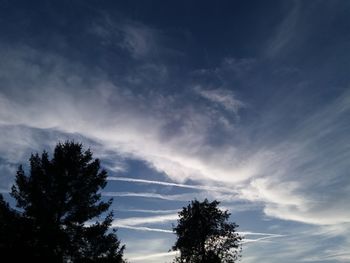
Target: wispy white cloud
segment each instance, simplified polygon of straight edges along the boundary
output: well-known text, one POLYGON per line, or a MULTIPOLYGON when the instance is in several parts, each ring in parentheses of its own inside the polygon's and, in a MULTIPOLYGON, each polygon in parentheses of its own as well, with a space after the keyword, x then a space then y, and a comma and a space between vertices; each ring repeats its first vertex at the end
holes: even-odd
POLYGON ((254 236, 268 236, 283 237, 284 235, 277 234, 267 233, 258 232, 244 231, 238 231, 239 234, 245 236, 253 235, 254 236))
MULTIPOLYGON (((236 78, 240 78, 244 76, 252 70, 257 64, 257 60, 252 58, 245 58, 225 57, 219 65, 215 67, 198 69, 192 72, 192 75, 197 76, 216 76, 220 81, 222 85, 225 85, 228 79, 233 76, 236 78)), ((235 98, 234 94, 228 90, 222 89, 218 89, 223 91, 221 92, 230 96, 228 97, 235 98)), ((195 90, 202 88, 200 87, 196 87, 195 90)))
MULTIPOLYGON (((175 219, 154 219, 148 218, 144 220, 143 219, 145 218, 131 218, 129 219, 136 221, 131 223, 133 224, 128 224, 128 218, 125 219, 120 219, 114 220, 111 226, 113 228, 115 227, 138 231, 145 231, 165 233, 174 234, 173 230, 167 229, 155 228, 153 227, 139 226, 139 224, 148 223, 152 224, 156 223, 169 221, 173 221, 175 219)), ((242 241, 243 244, 257 242, 264 242, 269 239, 285 237, 285 235, 274 234, 255 232, 236 232, 245 237, 242 241), (253 238, 255 236, 261 236, 263 237, 253 238)))
POLYGON ((346 208, 346 201, 349 197, 349 182, 345 179, 348 173, 346 167, 347 160, 350 156, 346 142, 349 138, 348 133, 340 132, 349 129, 348 114, 350 110, 350 94, 347 90, 335 100, 313 114, 307 115, 294 132, 282 142, 274 146, 271 151, 277 153, 270 156, 267 160, 269 166, 262 174, 268 175, 252 179, 248 184, 241 188, 241 196, 249 200, 256 201, 260 200, 265 203, 264 211, 268 216, 312 224, 336 224, 349 222, 350 216, 346 208), (316 150, 322 148, 322 151, 316 150))
POLYGON ((246 261, 252 263, 259 259, 268 259, 269 262, 276 263, 280 262, 280 258, 285 258, 288 263, 295 262, 296 257, 301 262, 322 262, 326 261, 343 262, 348 262, 341 259, 341 256, 338 258, 331 256, 340 255, 347 252, 345 248, 349 243, 342 240, 340 243, 339 236, 348 236, 347 227, 343 225, 342 229, 337 225, 328 226, 306 225, 299 224, 289 227, 282 226, 281 229, 274 231, 283 231, 284 235, 275 240, 263 240, 260 242, 250 242, 244 245, 243 250, 243 257, 246 261), (342 234, 338 235, 340 231, 342 234))
POLYGON ((243 244, 258 242, 271 242, 271 240, 269 239, 280 238, 285 237, 285 235, 275 234, 267 233, 253 232, 246 231, 242 232, 237 232, 241 235, 245 237, 244 238, 242 241, 242 245, 243 244), (257 236, 262 236, 257 238, 256 238, 257 236))
POLYGON ((169 252, 157 253, 152 254, 144 255, 133 257, 130 258, 131 261, 140 261, 144 262, 146 260, 153 259, 157 259, 171 256, 172 257, 173 257, 179 252, 173 251, 169 252))
MULTIPOLYGON (((103 196, 112 197, 124 197, 147 198, 152 198, 170 201, 185 201, 187 202, 194 199, 203 200, 206 198, 209 199, 217 199, 221 201, 231 202, 235 202, 239 199, 238 195, 234 194, 229 194, 218 192, 210 192, 212 191, 206 192, 203 191, 199 192, 194 192, 179 194, 161 194, 153 192, 123 192, 107 191, 103 191, 102 194, 103 196)), ((251 206, 247 205, 241 207, 237 209, 241 211, 251 210, 251 206)), ((234 211, 234 207, 230 207, 229 210, 232 208, 234 211)))
POLYGON ((155 184, 165 186, 172 186, 185 188, 196 189, 201 186, 181 184, 168 182, 160 181, 149 180, 133 178, 119 177, 110 176, 106 179, 112 181, 120 181, 131 182, 149 184, 155 184))
POLYGON ((116 20, 112 17, 105 15, 98 21, 94 21, 88 31, 99 39, 101 44, 105 46, 110 46, 116 48, 118 47, 126 51, 135 59, 142 59, 156 56, 166 48, 160 45, 162 33, 157 29, 139 22, 130 20, 116 20))
POLYGON ((157 47, 156 42, 157 44, 156 38, 158 34, 156 33, 154 29, 149 28, 142 24, 128 23, 130 24, 125 24, 120 28, 123 35, 123 41, 119 44, 126 49, 136 58, 142 57, 149 54, 150 52, 154 52, 157 47))
MULTIPOLYGON (((188 105, 177 107, 173 102, 177 98, 144 93, 135 94, 120 87, 103 74, 93 72, 84 66, 53 54, 40 52, 28 47, 2 47, 0 51, 2 58, 0 65, 3 85, 10 88, 0 91, 0 119, 3 127, 13 127, 20 125, 82 135, 98 142, 108 151, 117 152, 123 157, 130 157, 144 160, 151 167, 165 174, 177 184, 184 184, 189 179, 206 184, 215 181, 232 189, 232 195, 226 195, 212 188, 212 196, 229 200, 240 198, 263 204, 265 213, 269 216, 315 224, 334 224, 342 222, 349 222, 350 218, 346 201, 349 197, 346 178, 346 163, 349 157, 347 133, 337 134, 339 130, 346 131, 349 127, 346 117, 349 111, 349 94, 345 92, 340 98, 317 112, 308 114, 295 130, 288 133, 283 142, 266 141, 246 147, 224 137, 225 143, 219 144, 211 143, 210 132, 216 125, 220 125, 214 117, 204 112, 205 108, 198 108, 188 105), (343 182, 335 193, 328 185, 337 183, 337 179, 343 182), (176 126, 177 130, 169 128, 170 123, 176 126), (316 187, 318 191, 309 191, 316 187), (318 151, 321 146, 325 151, 318 151), (176 124, 181 119, 181 125, 176 124)), ((191 200, 195 195, 178 195, 168 196, 155 193, 120 193, 104 192, 110 196, 127 196, 160 198, 164 200, 191 200)), ((6 142, 16 137, 14 133, 7 136, 1 136, 2 149, 11 148, 6 142)), ((221 101, 233 109, 238 107, 233 98, 221 101)), ((23 139, 27 136, 18 129, 18 137, 23 139)), ((205 92, 205 96, 219 98, 214 94, 205 92)), ((22 147, 29 147, 24 140, 22 147)), ((240 138, 241 133, 235 135, 240 138)))
POLYGON ((144 238, 131 238, 130 243, 134 245, 129 248, 130 249, 126 249, 125 254, 126 258, 131 262, 140 262, 140 261, 148 263, 157 262, 171 262, 174 257, 173 252, 169 253, 169 249, 171 248, 172 242, 168 235, 164 237, 162 236, 155 238, 151 238, 150 235, 145 235, 144 238), (147 246, 144 245, 147 244, 147 246))
POLYGON ((263 161, 264 152, 257 152, 243 160, 237 156, 237 148, 230 146, 218 150, 219 154, 213 154, 214 148, 205 144, 212 125, 219 125, 216 120, 189 105, 185 107, 168 109, 172 104, 173 98, 131 94, 126 93, 123 89, 110 82, 102 75, 87 78, 91 73, 81 65, 71 65, 66 69, 69 62, 47 53, 44 57, 51 63, 57 63, 54 71, 46 72, 45 65, 33 72, 29 70, 21 79, 17 75, 16 67, 30 68, 34 65, 26 65, 25 58, 29 55, 33 60, 40 59, 41 55, 35 50, 25 48, 10 52, 3 56, 4 60, 9 59, 6 65, 8 73, 8 79, 18 79, 16 85, 11 84, 11 95, 6 92, 1 94, 2 103, 0 120, 4 123, 13 125, 20 124, 43 129, 52 128, 70 133, 80 133, 87 137, 98 141, 111 151, 117 151, 124 155, 144 159, 155 169, 164 172, 174 180, 182 182, 190 178, 194 179, 205 178, 214 180, 233 181, 239 181, 255 175, 263 161), (169 122, 176 122, 177 118, 181 119, 180 131, 174 136, 173 131, 169 132, 169 122), (46 76, 36 81, 36 71, 41 71, 46 76), (25 102, 19 100, 23 96, 28 97, 25 102), (22 91, 22 96, 13 97, 14 94, 18 95, 22 91), (40 96, 34 96, 40 91, 40 96), (27 89, 20 89, 23 85, 27 89), (94 120, 100 120, 97 124, 94 120), (104 129, 98 129, 102 125, 104 129))
MULTIPOLYGON (((155 225, 156 224, 161 224, 168 223, 176 221, 179 217, 178 213, 171 213, 171 214, 143 217, 131 217, 119 219, 117 217, 112 223, 112 227, 124 228, 139 231, 147 231, 167 233, 173 233, 172 229, 165 229, 150 227, 143 226, 149 224, 155 225)), ((244 243, 258 242, 274 238, 280 237, 284 237, 285 235, 278 234, 274 233, 266 233, 250 231, 239 231, 236 232, 244 237, 244 243), (253 238, 257 236, 259 238, 253 238)))
MULTIPOLYGON (((139 225, 150 224, 160 224, 168 222, 176 221, 179 217, 178 213, 173 213, 171 214, 162 215, 158 216, 140 217, 131 217, 120 219, 115 219, 112 223, 112 227, 117 227, 145 231, 151 231, 169 233, 173 233, 173 231, 164 229, 144 227, 139 225)), ((285 235, 278 234, 272 233, 267 233, 248 231, 238 231, 237 233, 245 237, 263 236, 258 238, 252 239, 254 238, 244 238, 245 242, 253 242, 273 238, 280 237, 284 237, 285 235)))
POLYGON ((305 262, 320 262, 324 261, 335 260, 338 262, 349 262, 350 258, 350 253, 346 251, 342 252, 338 252, 333 254, 329 254, 325 256, 308 256, 303 258, 302 261, 305 262))
POLYGON ((223 89, 204 89, 197 85, 194 89, 195 92, 204 98, 210 101, 219 105, 223 106, 226 110, 234 112, 236 114, 238 114, 238 111, 246 105, 241 101, 237 99, 234 95, 232 91, 223 89))
POLYGON ((218 192, 225 192, 232 193, 235 191, 231 188, 227 188, 223 186, 216 186, 200 185, 196 185, 184 184, 168 182, 151 180, 142 179, 126 177, 120 177, 110 176, 106 179, 112 181, 120 181, 136 183, 151 184, 153 184, 165 186, 170 186, 184 188, 199 190, 213 191, 218 192))
POLYGON ((287 47, 292 45, 295 39, 292 39, 297 36, 296 32, 297 28, 299 15, 300 11, 300 3, 294 0, 293 4, 294 6, 290 9, 289 13, 283 20, 278 27, 275 34, 270 40, 266 49, 266 53, 268 56, 275 57, 287 47))
POLYGON ((122 208, 118 208, 117 211, 128 212, 144 213, 153 214, 164 214, 175 213, 179 211, 179 209, 167 210, 161 210, 143 209, 122 208))
POLYGON ((117 197, 134 197, 149 198, 153 198, 165 200, 170 201, 188 201, 193 199, 196 195, 192 193, 184 194, 179 194, 169 195, 156 193, 142 192, 109 192, 106 191, 102 192, 103 197, 104 196, 117 197))
POLYGON ((145 217, 131 217, 123 219, 115 219, 112 224, 117 222, 118 224, 123 225, 133 226, 138 225, 146 224, 161 223, 170 221, 174 221, 178 219, 178 214, 176 213, 172 213, 174 214, 161 215, 157 216, 145 217))
POLYGON ((140 231, 144 231, 164 233, 173 233, 173 231, 165 229, 155 228, 151 227, 137 226, 132 226, 120 224, 117 222, 116 222, 112 224, 111 227, 128 229, 133 230, 140 231))
POLYGON ((265 236, 267 237, 254 238, 256 239, 250 238, 246 238, 242 240, 242 244, 252 243, 259 242, 272 242, 269 240, 276 237, 280 237, 278 236, 265 236))

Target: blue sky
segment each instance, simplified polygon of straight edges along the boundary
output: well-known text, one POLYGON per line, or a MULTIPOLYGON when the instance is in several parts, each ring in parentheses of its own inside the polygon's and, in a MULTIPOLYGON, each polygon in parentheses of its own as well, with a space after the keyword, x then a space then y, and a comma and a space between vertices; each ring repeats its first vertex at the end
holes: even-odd
POLYGON ((30 153, 51 150, 59 140, 75 139, 91 149, 111 175, 103 196, 114 196, 115 225, 121 239, 127 246, 126 255, 130 262, 170 262, 174 255, 167 253, 176 239, 169 231, 176 220, 177 212, 192 199, 216 199, 232 213, 231 219, 240 225, 239 230, 246 236, 242 262, 350 262, 350 230, 350 76, 350 1, 342 1, 171 1, 11 1, 1 0, 0 5, 0 189, 6 195, 13 182, 17 165, 27 163, 30 153))

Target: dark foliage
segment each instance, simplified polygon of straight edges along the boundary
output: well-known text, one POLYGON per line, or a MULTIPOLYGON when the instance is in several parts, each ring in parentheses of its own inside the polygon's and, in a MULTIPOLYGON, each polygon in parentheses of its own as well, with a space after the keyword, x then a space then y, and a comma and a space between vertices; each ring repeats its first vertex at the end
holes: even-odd
POLYGON ((51 161, 47 153, 32 155, 30 159, 30 173, 27 177, 22 167, 18 168, 15 184, 12 188, 11 196, 15 198, 19 210, 13 210, 0 196, 0 247, 2 255, 10 254, 12 258, 24 256, 18 253, 24 252, 27 260, 36 260, 40 262, 124 262, 123 257, 124 246, 121 245, 114 231, 109 231, 112 219, 112 213, 108 214, 102 222, 95 219, 103 213, 107 213, 112 201, 102 202, 99 191, 105 187, 107 174, 105 170, 101 170, 99 159, 93 159, 91 150, 83 151, 81 144, 70 142, 57 144, 51 161), (93 220, 97 222, 87 224, 93 220))
POLYGON ((206 198, 203 202, 193 201, 179 213, 178 225, 172 229, 177 236, 177 240, 172 250, 179 250, 180 254, 175 260, 175 262, 188 263, 231 263, 236 261, 240 257, 242 237, 236 232, 237 225, 234 223, 227 222, 230 215, 227 211, 223 211, 218 208, 219 202, 217 201, 209 202, 206 198))

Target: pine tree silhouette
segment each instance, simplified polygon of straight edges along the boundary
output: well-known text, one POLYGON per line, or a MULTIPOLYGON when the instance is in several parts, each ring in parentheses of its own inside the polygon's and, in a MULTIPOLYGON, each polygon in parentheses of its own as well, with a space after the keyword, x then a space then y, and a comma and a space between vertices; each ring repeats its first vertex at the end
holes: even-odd
POLYGON ((100 170, 100 161, 93 158, 90 150, 83 151, 82 144, 68 141, 64 143, 58 143, 54 151, 51 161, 47 152, 43 152, 41 156, 37 154, 30 156, 30 174, 27 176, 21 166, 19 167, 14 185, 11 194, 17 202, 18 211, 10 208, 1 195, 0 202, 0 248, 2 252, 14 258, 22 256, 21 254, 16 255, 16 251, 25 251, 27 259, 51 262, 124 262, 123 257, 124 246, 122 246, 114 230, 110 231, 113 214, 109 210, 112 200, 106 202, 101 200, 101 195, 99 191, 105 187, 107 174, 105 170, 100 170), (98 222, 96 218, 106 213, 104 220, 98 222))

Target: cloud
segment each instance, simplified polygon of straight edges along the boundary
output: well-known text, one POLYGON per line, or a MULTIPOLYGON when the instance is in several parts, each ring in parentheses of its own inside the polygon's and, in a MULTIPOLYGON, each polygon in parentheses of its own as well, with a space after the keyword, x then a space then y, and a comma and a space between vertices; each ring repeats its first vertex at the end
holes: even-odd
POLYGON ((264 211, 268 216, 312 224, 336 224, 349 222, 350 214, 346 208, 346 202, 349 198, 349 181, 347 177, 347 161, 350 156, 346 142, 349 138, 349 134, 344 131, 349 129, 348 114, 350 110, 350 93, 346 91, 337 98, 312 114, 305 116, 297 128, 282 142, 270 148, 275 154, 270 155, 266 161, 270 164, 262 174, 269 175, 252 179, 248 184, 241 188, 241 196, 250 200, 261 201, 265 203, 264 211))
POLYGON ((244 231, 241 231, 237 232, 241 235, 248 236, 248 235, 259 236, 268 236, 283 237, 284 235, 275 234, 267 233, 256 232, 244 231))
POLYGON ((238 115, 238 111, 246 105, 241 101, 237 99, 234 95, 232 91, 223 89, 204 89, 197 85, 194 89, 195 92, 204 98, 212 102, 222 106, 227 110, 232 112, 238 115))
POLYGON ((142 179, 133 178, 121 177, 110 176, 106 179, 112 181, 121 181, 134 183, 149 184, 154 184, 164 186, 168 186, 184 188, 199 190, 211 191, 218 192, 234 193, 234 190, 231 188, 226 188, 222 186, 217 186, 201 185, 197 185, 183 184, 167 182, 162 181, 158 181, 142 179))
POLYGON ((148 235, 143 239, 131 239, 130 242, 134 245, 130 249, 126 249, 126 258, 132 262, 150 262, 148 263, 157 262, 170 262, 173 260, 175 252, 169 252, 169 249, 172 245, 169 237, 165 238, 152 238, 148 235), (147 246, 144 244, 147 243, 147 246))
POLYGON ((6 79, 11 88, 2 93, 0 97, 2 101, 0 118, 3 124, 12 125, 19 124, 42 129, 54 129, 67 133, 79 133, 85 136, 105 145, 106 149, 118 152, 126 157, 133 157, 145 160, 156 170, 167 173, 173 180, 182 182, 190 178, 204 178, 217 180, 240 181, 252 176, 257 171, 263 156, 259 152, 243 161, 232 157, 236 155, 236 149, 231 147, 220 149, 216 149, 206 144, 207 137, 211 128, 220 124, 209 115, 205 115, 190 105, 178 108, 172 104, 172 97, 156 96, 149 97, 147 93, 135 95, 125 90, 108 81, 105 76, 87 73, 88 69, 81 65, 75 65, 51 54, 41 54, 35 50, 27 48, 19 49, 4 54, 4 60, 8 59, 6 66, 8 73, 6 79), (182 123, 178 133, 174 134, 168 132, 169 122, 176 122, 179 117, 182 123), (27 56, 35 61, 45 57, 44 66, 32 70, 33 65, 26 61, 27 56), (29 68, 25 76, 19 77, 18 67, 22 69, 29 68), (55 64, 54 70, 47 72, 45 63, 55 64), (16 79, 17 83, 12 83, 9 79, 16 79), (213 150, 218 150, 220 154, 213 154, 213 150), (45 75, 37 80, 38 74, 45 75), (171 105, 176 107, 168 110, 171 105))
POLYGON ((140 209, 134 209, 122 208, 118 208, 117 211, 128 212, 144 213, 153 214, 164 214, 175 213, 179 211, 179 209, 168 210, 164 210, 140 209))
POLYGON ((101 44, 108 47, 119 48, 129 53, 132 58, 137 59, 143 59, 156 56, 165 49, 161 44, 162 33, 156 29, 139 22, 130 20, 119 20, 107 15, 103 15, 100 19, 93 22, 88 31, 93 35, 99 39, 101 44))
MULTIPOLYGON (((20 153, 19 148, 26 149, 32 140, 26 141, 28 131, 22 127, 29 127, 45 132, 55 131, 62 134, 78 134, 101 145, 106 151, 118 153, 122 158, 134 158, 143 160, 152 168, 163 173, 176 183, 183 186, 188 179, 206 185, 214 181, 233 189, 231 195, 217 191, 211 191, 214 198, 233 201, 237 197, 262 204, 267 215, 273 217, 315 224, 336 224, 342 222, 349 222, 350 218, 346 202, 349 197, 347 174, 348 146, 348 133, 341 131, 347 131, 349 127, 349 93, 345 92, 337 99, 327 105, 307 113, 295 128, 286 132, 283 141, 261 136, 268 139, 251 144, 245 142, 253 133, 247 126, 233 131, 230 135, 223 138, 213 138, 212 132, 220 130, 222 126, 216 115, 211 115, 207 104, 187 102, 180 95, 158 94, 144 90, 136 92, 113 81, 105 74, 63 57, 24 46, 10 47, 1 46, 0 50, 1 58, 0 67, 2 86, 8 88, 0 90, 0 115, 1 129, 10 129, 7 135, 2 134, 0 140, 2 149, 11 149, 11 145, 19 145, 13 154, 20 153)), ((201 96, 232 111, 238 111, 242 105, 229 91, 197 89, 201 96)), ((126 196, 158 198, 165 200, 191 200, 195 195, 163 195, 155 193, 124 193, 104 192, 110 196, 126 196)), ((271 122, 262 117, 262 126, 271 122)), ((29 147, 37 148, 34 144, 29 147)))
POLYGON ((178 219, 178 215, 177 213, 173 213, 171 214, 161 215, 157 216, 145 217, 131 217, 123 219, 118 219, 118 218, 113 221, 112 224, 117 223, 121 225, 134 226, 138 225, 147 224, 162 223, 170 221, 174 221, 178 219))
POLYGON ((129 197, 148 198, 153 198, 170 201, 186 201, 191 200, 194 198, 195 194, 191 193, 185 194, 180 194, 168 195, 155 193, 141 192, 109 192, 106 191, 102 192, 103 197, 104 196, 115 197, 129 197))
POLYGON ((156 41, 155 39, 157 34, 155 30, 140 24, 126 24, 121 27, 121 31, 123 32, 123 41, 120 45, 131 53, 133 57, 137 58, 142 57, 147 55, 151 52, 154 52, 156 47, 156 41))
POLYGON ((130 260, 133 261, 140 261, 144 262, 145 260, 152 259, 162 258, 171 256, 172 257, 174 256, 179 252, 173 251, 169 252, 157 253, 152 254, 139 256, 135 257, 131 257, 130 260))
POLYGON ((250 238, 243 239, 242 243, 245 244, 249 243, 262 242, 270 242, 270 238, 271 239, 279 236, 267 236, 265 237, 258 238, 254 239, 250 238))
POLYGON ((209 68, 202 68, 194 70, 192 73, 193 76, 209 77, 213 77, 219 80, 220 85, 228 86, 229 80, 233 80, 231 78, 240 79, 250 73, 258 63, 257 59, 253 58, 245 58, 225 57, 218 66, 209 68))
POLYGON ((252 243, 259 242, 271 242, 270 238, 271 239, 285 237, 285 235, 275 234, 266 233, 254 232, 247 231, 241 232, 239 231, 238 233, 244 237, 242 241, 242 244, 252 243), (256 236, 263 236, 261 237, 257 237, 256 239, 256 236))
POLYGON ((119 181, 130 182, 148 184, 155 184, 165 186, 169 186, 180 187, 184 188, 197 189, 202 187, 201 185, 195 186, 197 185, 190 185, 173 183, 169 182, 157 181, 141 179, 134 178, 118 177, 111 176, 107 178, 107 180, 114 181, 119 181))
POLYGON ((165 229, 156 228, 140 226, 132 226, 120 224, 117 222, 116 222, 111 225, 112 229, 113 227, 118 228, 122 228, 131 230, 142 231, 150 232, 167 233, 173 233, 173 231, 165 229))
MULTIPOLYGON (((149 231, 167 233, 175 233, 171 230, 163 229, 150 227, 140 226, 146 224, 159 224, 176 221, 179 217, 178 213, 174 213, 172 214, 168 214, 159 216, 143 217, 132 217, 120 219, 116 218, 112 223, 111 227, 123 228, 142 231, 149 231)), ((281 237, 285 237, 285 235, 269 233, 265 233, 249 231, 238 231, 237 233, 245 237, 244 239, 244 243, 257 242, 273 238, 281 237), (258 238, 253 238, 257 236, 263 236, 258 238), (250 236, 251 238, 246 238, 250 236)))
POLYGON ((265 53, 266 51, 267 56, 273 57, 277 57, 281 52, 286 50, 286 48, 290 47, 295 41, 297 27, 298 23, 298 19, 300 18, 300 4, 298 1, 294 1, 292 7, 289 12, 282 21, 279 25, 274 36, 270 40, 267 47, 265 53))
MULTIPOLYGON (((169 201, 189 201, 195 199, 202 200, 206 198, 229 202, 237 201, 238 196, 234 194, 224 194, 217 192, 196 192, 198 193, 193 192, 180 194, 163 194, 151 192, 121 192, 107 191, 103 191, 101 195, 108 197, 125 197, 146 198, 157 199, 169 201)), ((241 209, 245 210, 245 206, 241 209)))
POLYGON ((348 236, 348 226, 344 225, 321 226, 315 225, 294 224, 286 227, 286 225, 282 225, 275 229, 275 233, 281 231, 284 233, 282 237, 275 240, 269 240, 258 242, 254 242, 243 245, 243 258, 248 262, 256 262, 257 259, 264 260, 274 263, 280 262, 280 258, 284 258, 286 262, 291 263, 298 259, 298 262, 327 262, 332 260, 335 262, 347 262, 341 260, 341 256, 338 258, 332 256, 346 252, 348 251, 343 249, 350 243, 342 238, 348 236))

